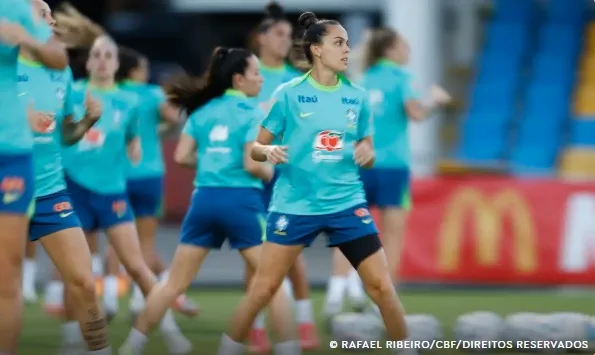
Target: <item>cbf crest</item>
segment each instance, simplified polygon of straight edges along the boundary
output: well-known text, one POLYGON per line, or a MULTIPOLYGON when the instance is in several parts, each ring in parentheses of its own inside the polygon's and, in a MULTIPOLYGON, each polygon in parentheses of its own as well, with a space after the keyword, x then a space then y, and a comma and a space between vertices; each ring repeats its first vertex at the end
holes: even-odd
POLYGON ((64 106, 65 96, 65 92, 63 88, 57 88, 55 94, 56 94, 56 98, 59 104, 60 109, 61 108, 64 106))
POLYGON ((348 121, 348 126, 349 128, 353 128, 356 127, 357 123, 357 113, 352 109, 348 109, 346 112, 346 117, 348 121))
POLYGON ((281 235, 286 235, 287 233, 286 232, 289 222, 286 216, 283 215, 279 217, 275 223, 275 229, 274 234, 281 235))

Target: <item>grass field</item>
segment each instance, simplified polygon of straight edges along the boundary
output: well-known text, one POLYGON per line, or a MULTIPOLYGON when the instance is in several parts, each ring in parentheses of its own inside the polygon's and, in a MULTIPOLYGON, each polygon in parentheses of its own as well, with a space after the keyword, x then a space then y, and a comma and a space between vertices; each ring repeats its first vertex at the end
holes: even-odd
MULTIPOLYGON (((504 315, 514 312, 541 312, 572 311, 590 314, 595 313, 594 300, 591 293, 571 293, 565 294, 546 291, 429 291, 404 293, 402 299, 408 313, 431 313, 441 320, 450 339, 450 328, 459 314, 476 310, 489 310, 504 315)), ((221 333, 227 328, 230 317, 242 293, 233 290, 217 291, 208 290, 204 291, 196 290, 189 295, 201 305, 201 315, 193 320, 177 317, 184 334, 195 344, 193 354, 215 355, 221 333)), ((27 355, 40 354, 57 354, 61 338, 59 321, 48 317, 44 314, 40 305, 31 305, 26 308, 24 329, 19 354, 27 355)), ((120 314, 110 325, 111 342, 116 349, 124 340, 130 327, 126 300, 122 300, 120 314)), ((338 354, 342 351, 329 349, 328 342, 332 339, 324 332, 322 312, 324 294, 316 292, 313 297, 321 335, 321 349, 311 354, 338 354)), ((157 331, 152 337, 145 353, 149 355, 167 355, 157 331)))

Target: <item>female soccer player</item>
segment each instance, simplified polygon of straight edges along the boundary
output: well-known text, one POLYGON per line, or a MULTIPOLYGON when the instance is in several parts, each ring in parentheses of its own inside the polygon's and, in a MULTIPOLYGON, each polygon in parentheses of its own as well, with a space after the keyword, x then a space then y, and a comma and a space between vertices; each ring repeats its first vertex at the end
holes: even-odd
POLYGON ((368 203, 377 206, 381 211, 381 222, 383 234, 383 243, 388 265, 393 282, 397 282, 402 241, 404 235, 407 212, 411 208, 410 187, 410 157, 408 133, 409 120, 420 121, 426 118, 431 111, 439 105, 449 102, 450 96, 442 89, 433 85, 426 100, 420 100, 419 94, 413 86, 411 76, 404 68, 409 59, 409 45, 403 37, 391 29, 384 28, 373 31, 367 42, 364 61, 366 69, 361 83, 369 92, 371 105, 374 115, 374 140, 377 154, 374 168, 360 171, 368 203))
MULTIPOLYGON (((292 25, 284 15, 281 7, 275 2, 271 2, 265 9, 265 17, 258 27, 257 43, 260 68, 264 81, 262 89, 256 99, 262 108, 267 112, 271 96, 277 87, 303 74, 295 69, 287 63, 288 54, 292 46, 292 25)), ((300 255, 289 271, 288 276, 295 301, 295 307, 301 344, 303 349, 308 350, 316 348, 318 343, 312 305, 309 298, 310 290, 303 256, 300 255)), ((251 350, 258 353, 269 353, 270 345, 265 327, 264 315, 262 311, 257 317, 250 335, 251 350)), ((271 198, 274 185, 278 176, 276 172, 274 179, 264 185, 265 207, 268 208, 271 198)), ((246 286, 249 282, 253 275, 249 273, 250 268, 246 268, 246 286)))
POLYGON ((0 125, 0 218, 2 247, 0 253, 0 332, 0 354, 15 354, 22 324, 22 300, 21 273, 28 226, 34 192, 33 141, 25 110, 17 99, 27 94, 19 93, 16 79, 19 49, 29 49, 35 53, 35 59, 54 69, 65 69, 67 65, 67 58, 64 48, 51 39, 51 30, 46 24, 35 21, 30 3, 20 0, 5 0, 0 2, 0 106, 3 118, 0 125))
MULTIPOLYGON (((85 232, 104 231, 127 272, 146 295, 156 284, 156 278, 144 261, 135 228, 134 221, 126 193, 126 171, 128 163, 127 155, 132 162, 140 161, 141 153, 138 135, 137 97, 118 88, 115 81, 115 74, 118 68, 118 53, 116 44, 109 37, 100 37, 95 42, 90 51, 87 67, 89 74, 88 81, 79 83, 73 87, 74 108, 76 116, 81 116, 81 104, 86 93, 90 93, 100 101, 103 107, 103 114, 97 122, 77 144, 63 151, 67 184, 73 203, 85 232)), ((161 326, 165 341, 171 352, 177 354, 186 353, 191 350, 191 343, 181 335, 171 312, 167 312, 161 326)), ((105 309, 109 316, 110 309, 105 309)))
MULTIPOLYGON (((371 298, 381 309, 389 340, 401 340, 407 337, 404 313, 393 287, 377 231, 366 205, 365 194, 357 172, 359 167, 369 168, 375 162, 371 136, 371 115, 365 91, 351 83, 340 74, 347 69, 349 50, 347 33, 338 21, 330 20, 318 20, 313 13, 308 12, 300 15, 299 22, 305 29, 303 37, 303 51, 313 69, 307 74, 279 87, 274 95, 271 109, 263 123, 251 154, 253 159, 280 165, 281 173, 275 189, 268 219, 266 237, 253 285, 241 302, 232 320, 231 331, 222 337, 219 355, 241 354, 244 350, 244 341, 258 312, 265 307, 282 282, 290 267, 305 246, 309 246, 322 230, 328 235, 329 245, 338 247, 358 271, 371 298), (276 136, 282 137, 282 145, 270 145, 276 136)), ((287 354, 294 354, 293 350, 286 350, 287 354)))
MULTIPOLYGON (((135 327, 120 350, 121 355, 140 354, 147 340, 147 335, 160 319, 171 302, 190 285, 210 250, 220 248, 227 238, 233 249, 238 249, 249 268, 256 268, 260 258, 265 210, 262 201, 262 180, 270 181, 274 172, 270 165, 257 162, 250 158, 250 152, 256 138, 256 130, 262 119, 261 111, 253 106, 249 98, 258 95, 263 81, 259 71, 257 58, 247 50, 241 49, 216 48, 213 54, 202 84, 191 86, 180 85, 173 88, 171 94, 174 102, 186 110, 190 115, 178 144, 174 157, 178 164, 197 170, 195 185, 201 187, 194 191, 191 204, 183 223, 181 241, 176 251, 169 276, 147 299, 145 310, 139 315, 135 327)), ((293 336, 292 312, 288 297, 282 289, 274 298, 270 306, 271 316, 280 333, 282 339, 293 336)), ((191 84, 197 81, 187 80, 191 84)))
MULTIPOLYGON (((161 146, 160 130, 165 126, 177 126, 180 121, 180 113, 178 108, 168 103, 162 90, 159 86, 147 84, 149 77, 149 63, 147 58, 132 49, 120 47, 119 52, 120 67, 118 73, 121 89, 138 95, 140 101, 138 114, 140 119, 139 133, 143 155, 139 163, 129 164, 128 171, 127 193, 135 218, 136 227, 144 257, 154 273, 164 280, 167 275, 167 268, 155 249, 155 241, 161 210, 163 192, 164 164, 161 146)), ((182 295, 173 303, 177 310, 188 316, 197 316, 200 309, 188 298, 182 295)), ((130 311, 134 315, 140 312, 144 306, 143 294, 138 285, 134 285, 130 305, 130 311)))

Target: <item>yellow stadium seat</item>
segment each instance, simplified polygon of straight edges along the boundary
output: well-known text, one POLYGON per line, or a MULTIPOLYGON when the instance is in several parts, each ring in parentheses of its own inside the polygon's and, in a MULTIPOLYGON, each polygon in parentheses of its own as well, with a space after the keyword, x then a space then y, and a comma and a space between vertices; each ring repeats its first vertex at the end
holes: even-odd
POLYGON ((562 154, 559 166, 559 172, 563 177, 572 178, 582 178, 595 179, 595 149, 577 148, 569 148, 562 154))
POLYGON ((573 106, 573 110, 574 114, 579 116, 586 115, 595 115, 595 94, 591 92, 580 91, 575 94, 573 106))

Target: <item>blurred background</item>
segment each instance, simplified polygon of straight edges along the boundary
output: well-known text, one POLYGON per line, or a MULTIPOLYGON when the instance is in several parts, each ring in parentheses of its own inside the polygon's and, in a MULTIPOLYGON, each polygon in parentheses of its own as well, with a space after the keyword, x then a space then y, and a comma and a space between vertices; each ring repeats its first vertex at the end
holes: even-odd
MULTIPOLYGON (((320 17, 338 19, 349 32, 351 47, 358 48, 367 29, 383 25, 395 28, 411 43, 411 62, 409 66, 418 87, 424 91, 434 83, 444 86, 454 98, 454 103, 424 122, 410 125, 413 176, 413 209, 409 216, 401 267, 405 305, 409 312, 436 314, 443 322, 452 322, 458 314, 484 308, 501 314, 522 311, 549 312, 556 310, 592 313, 592 295, 588 290, 595 282, 595 2, 582 0, 278 0, 294 23, 302 11, 313 11, 320 17)), ((146 54, 151 60, 152 82, 158 83, 178 67, 200 74, 214 46, 248 46, 251 34, 262 18, 266 0, 72 0, 72 4, 111 33, 118 42, 146 54)), ((242 288, 243 266, 237 253, 225 250, 212 253, 197 278, 195 298, 206 308, 200 318, 213 322, 182 323, 184 329, 206 331, 214 344, 242 288), (229 291, 209 293, 208 289, 223 287, 229 291)), ((158 249, 169 262, 178 241, 180 223, 188 206, 194 172, 173 165, 172 156, 176 138, 164 141, 167 163, 164 225, 158 235, 158 249)), ((324 287, 330 275, 331 255, 322 238, 305 253, 310 281, 315 288, 324 287)), ((47 257, 41 252, 38 280, 41 286, 49 278, 51 269, 47 257)), ((39 328, 48 328, 37 313, 30 313, 29 322, 38 322, 39 328)), ((320 310, 323 296, 318 290, 312 296, 320 310)), ((356 78, 359 74, 354 66, 349 74, 356 78)), ((53 8, 60 1, 47 0, 53 8)))

